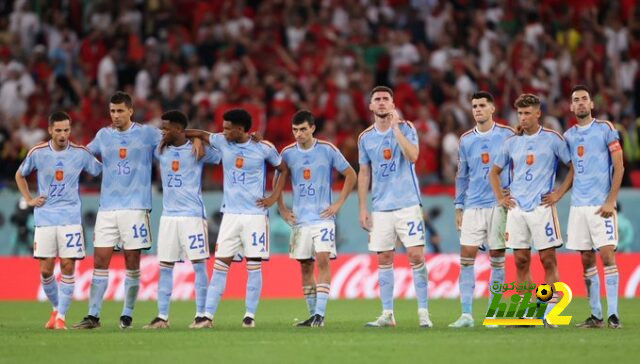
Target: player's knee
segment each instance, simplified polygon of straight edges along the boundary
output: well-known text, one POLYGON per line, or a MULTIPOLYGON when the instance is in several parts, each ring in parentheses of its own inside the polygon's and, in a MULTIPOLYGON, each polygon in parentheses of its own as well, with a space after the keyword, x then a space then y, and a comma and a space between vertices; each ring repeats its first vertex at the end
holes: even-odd
POLYGON ((410 264, 415 265, 424 262, 424 255, 418 252, 409 252, 408 255, 408 257, 410 264))
POLYGON ((74 273, 75 264, 75 260, 71 259, 61 259, 60 265, 61 273, 65 275, 73 275, 74 273))
POLYGON ((388 265, 393 263, 393 258, 394 256, 393 251, 386 251, 384 252, 379 252, 377 256, 378 258, 378 264, 381 265, 388 265))
POLYGON ((543 267, 545 271, 551 271, 556 269, 557 265, 557 264, 556 260, 554 256, 547 256, 541 258, 541 262, 543 267))
POLYGON ((530 262, 530 258, 526 256, 518 256, 513 260, 515 260, 515 264, 517 269, 520 270, 524 270, 528 269, 530 262))

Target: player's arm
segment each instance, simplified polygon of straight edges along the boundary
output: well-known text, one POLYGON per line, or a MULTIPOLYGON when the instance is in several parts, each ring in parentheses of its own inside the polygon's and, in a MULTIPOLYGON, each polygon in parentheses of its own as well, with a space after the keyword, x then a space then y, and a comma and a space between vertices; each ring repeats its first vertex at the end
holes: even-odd
POLYGON ((357 183, 359 203, 360 219, 360 223, 362 228, 370 232, 371 226, 371 217, 367 207, 367 199, 369 187, 371 179, 371 170, 369 164, 360 164, 360 169, 358 173, 358 178, 357 183))
MULTIPOLYGON (((280 214, 287 223, 291 225, 295 225, 297 221, 295 215, 286 205, 284 201, 284 194, 280 193, 277 200, 278 210, 280 214)), ((274 191, 278 182, 278 177, 284 180, 283 189, 286 185, 288 178, 279 177, 280 173, 277 171, 275 172, 272 184, 274 191)))
POLYGON ((36 198, 33 198, 29 190, 28 183, 25 178, 22 174, 20 169, 17 169, 15 176, 15 180, 18 188, 23 197, 29 206, 33 206, 40 207, 44 205, 46 201, 46 196, 40 196, 36 198))
POLYGON ((510 209, 515 207, 515 202, 510 194, 504 194, 501 186, 500 175, 504 169, 495 163, 489 175, 491 186, 498 202, 500 206, 510 209))
POLYGON ((458 169, 455 181, 455 197, 454 202, 456 222, 456 226, 457 230, 461 230, 462 219, 464 206, 464 200, 469 183, 469 169, 464 152, 462 142, 459 146, 458 165, 458 169))
POLYGON ((569 171, 563 182, 560 186, 549 193, 542 196, 542 204, 545 206, 551 206, 557 203, 566 193, 572 186, 574 176, 574 172, 573 163, 568 164, 569 171))
POLYGON ((419 148, 417 144, 413 144, 402 132, 399 127, 400 123, 398 112, 395 109, 391 114, 391 127, 395 137, 397 141, 401 148, 402 152, 406 159, 413 163, 417 161, 419 154, 419 148))
POLYGON ((281 161, 279 165, 275 167, 276 171, 277 171, 274 177, 274 184, 272 193, 269 197, 258 199, 257 204, 260 207, 267 208, 273 205, 278 199, 281 194, 289 174, 289 170, 285 162, 281 161))
POLYGON ((357 177, 354 169, 350 166, 340 172, 345 178, 345 182, 342 189, 338 199, 325 210, 322 212, 321 217, 326 218, 333 216, 338 212, 346 200, 353 189, 355 185, 357 177))
POLYGON ((614 170, 612 178, 611 190, 603 206, 595 212, 603 217, 607 218, 612 216, 615 210, 615 206, 622 181, 624 172, 623 153, 618 141, 617 140, 609 145, 610 154, 614 170))
POLYGON ((198 139, 202 142, 209 144, 209 140, 211 133, 210 133, 206 131, 195 129, 185 129, 185 136, 195 142, 196 139, 198 139))

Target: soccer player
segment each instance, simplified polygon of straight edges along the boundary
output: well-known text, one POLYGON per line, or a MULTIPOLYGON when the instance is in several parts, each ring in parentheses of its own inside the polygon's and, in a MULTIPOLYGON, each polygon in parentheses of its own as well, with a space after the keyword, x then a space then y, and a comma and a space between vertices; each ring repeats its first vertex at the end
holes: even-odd
POLYGON ((50 114, 48 130, 51 138, 48 142, 40 144, 31 149, 16 173, 15 178, 19 190, 29 206, 35 206, 34 213, 35 226, 34 241, 34 257, 40 260, 40 270, 43 289, 53 308, 49 321, 44 326, 48 329, 66 329, 65 316, 71 304, 75 282, 74 272, 76 260, 85 258, 84 234, 81 222, 81 205, 78 190, 78 181, 82 169, 95 176, 101 173, 102 166, 88 150, 69 141, 71 126, 71 119, 67 113, 58 111, 50 114), (39 196, 34 198, 30 193, 26 177, 36 169, 39 196), (60 256, 61 280, 59 288, 53 274, 56 256, 60 256))
POLYGON ((217 150, 211 147, 205 149, 205 156, 198 161, 192 152, 192 142, 186 138, 185 131, 188 122, 186 116, 181 111, 168 111, 161 116, 163 138, 154 155, 159 162, 163 191, 163 210, 158 233, 158 257, 160 268, 160 275, 158 285, 158 316, 143 328, 158 329, 169 327, 169 308, 173 285, 173 270, 174 264, 186 258, 192 262, 195 275, 196 305, 196 316, 189 328, 194 328, 195 324, 203 320, 208 280, 206 269, 206 261, 209 257, 208 232, 205 208, 202 198, 201 187, 202 170, 204 163, 216 164, 220 162, 220 156, 217 150))
POLYGON ((290 257, 299 261, 301 265, 303 289, 310 317, 296 326, 323 327, 327 302, 329 297, 331 276, 329 260, 336 257, 335 232, 335 216, 353 189, 356 181, 356 173, 339 150, 331 143, 314 138, 313 134, 316 130, 314 117, 309 111, 303 110, 295 114, 292 121, 292 130, 296 142, 284 148, 281 153, 282 158, 290 170, 293 189, 293 211, 289 210, 285 204, 281 194, 278 200, 278 205, 281 216, 293 227, 290 244, 290 257), (338 199, 332 203, 331 191, 332 169, 339 171, 346 179, 338 199), (318 268, 318 284, 314 278, 314 259, 318 268))
MULTIPOLYGON (((490 173, 490 181, 499 205, 508 209, 505 235, 506 247, 513 249, 518 282, 531 281, 530 274, 531 248, 538 250, 540 259, 545 271, 545 282, 552 284, 558 281, 557 264, 555 250, 562 245, 562 240, 555 203, 567 192, 571 185, 573 170, 569 150, 563 137, 556 132, 538 125, 541 114, 539 97, 531 94, 524 94, 519 96, 515 102, 518 117, 523 133, 509 138, 505 141, 490 173), (558 159, 569 166, 569 173, 560 187, 553 192, 558 159), (510 186, 510 194, 503 194, 500 178, 502 171, 509 167, 513 168, 513 180, 510 186)), ((549 302, 547 313, 557 302, 556 293, 549 302)))
MULTIPOLYGON (((154 127, 133 122, 131 118, 134 112, 131 97, 125 92, 116 92, 110 99, 109 109, 112 125, 101 129, 87 148, 94 154, 101 156, 104 167, 101 187, 100 206, 96 219, 94 245, 94 271, 91 285, 88 315, 73 328, 90 329, 101 327, 99 318, 104 294, 107 289, 109 278, 109 266, 114 249, 123 249, 126 269, 125 288, 125 299, 119 325, 121 329, 131 328, 133 311, 139 288, 139 270, 141 250, 151 249, 152 237, 150 230, 149 213, 151 206, 151 171, 154 151, 162 139, 161 131, 154 127)), ((193 143, 202 146, 200 141, 193 143)), ((198 152, 195 145, 193 151, 198 152)))
POLYGON ((415 162, 419 155, 418 139, 415 127, 409 122, 400 120, 393 101, 393 90, 384 86, 376 86, 371 90, 369 108, 374 116, 374 124, 362 132, 358 139, 359 159, 360 169, 358 173, 358 190, 361 227, 369 232, 369 250, 377 253, 379 272, 379 283, 383 312, 375 321, 365 324, 372 327, 396 326, 393 309, 394 274, 393 265, 395 243, 398 239, 407 249, 409 260, 413 270, 414 285, 418 303, 418 315, 420 327, 428 328, 433 326, 428 313, 428 275, 424 255, 425 237, 421 204, 421 197, 415 172, 415 162), (368 212, 367 201, 369 186, 372 179, 372 213, 368 212))
POLYGON ((579 123, 566 131, 564 135, 569 146, 575 170, 569 218, 568 239, 567 248, 580 251, 591 310, 591 316, 576 326, 586 328, 599 328, 604 326, 600 296, 600 285, 594 249, 599 251, 604 267, 604 276, 608 307, 608 327, 613 328, 621 328, 617 306, 619 277, 615 257, 615 253, 618 242, 617 219, 615 206, 624 171, 623 158, 618 132, 610 122, 594 119, 591 112, 594 107, 590 91, 585 86, 579 85, 572 88, 570 107, 579 123))
POLYGON ((213 273, 207 292, 204 320, 196 324, 195 328, 207 328, 213 326, 213 319, 226 286, 227 276, 233 258, 238 254, 247 258, 248 280, 246 290, 246 312, 242 321, 243 327, 255 327, 255 316, 262 288, 262 275, 261 268, 262 260, 268 260, 269 254, 268 208, 276 202, 281 192, 289 170, 273 145, 266 141, 253 141, 249 133, 252 123, 251 116, 245 109, 233 109, 223 113, 223 133, 212 134, 197 130, 187 130, 187 136, 199 137, 221 152, 224 175, 222 211, 224 213, 216 246, 216 256, 213 273), (265 198, 266 178, 266 163, 273 165, 280 175, 275 184, 271 195, 265 198))
MULTIPOLYGON (((490 185, 488 175, 491 168, 491 162, 495 160, 504 141, 516 133, 512 128, 494 123, 493 116, 495 109, 493 96, 487 92, 476 92, 471 99, 473 115, 477 126, 461 136, 459 146, 459 162, 456 180, 456 197, 454 201, 456 212, 456 228, 461 231, 460 243, 461 247, 460 257, 461 271, 459 281, 462 309, 462 315, 448 327, 454 328, 473 327, 472 305, 475 286, 474 262, 479 246, 488 245, 491 265, 491 274, 490 283, 497 281, 503 283, 505 275, 505 246, 504 235, 506 219, 506 209, 498 205, 490 185)), ((509 169, 500 174, 500 186, 504 191, 508 188, 510 181, 509 169)))

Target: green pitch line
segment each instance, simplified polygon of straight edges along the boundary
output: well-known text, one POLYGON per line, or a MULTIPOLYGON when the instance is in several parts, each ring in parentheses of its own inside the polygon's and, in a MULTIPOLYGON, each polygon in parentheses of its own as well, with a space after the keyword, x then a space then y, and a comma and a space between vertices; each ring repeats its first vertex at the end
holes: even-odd
MULTIPOLYGON (((458 317, 460 310, 458 300, 431 300, 430 307, 434 328, 425 330, 418 327, 416 301, 396 300, 396 328, 365 328, 363 323, 373 320, 381 311, 377 300, 342 300, 329 302, 325 328, 293 328, 294 320, 307 318, 304 300, 263 300, 259 305, 256 329, 242 329, 241 324, 245 302, 225 300, 221 303, 214 329, 192 330, 186 328, 193 318, 194 302, 174 302, 171 307, 170 329, 159 331, 142 330, 142 326, 156 315, 156 302, 139 302, 136 308, 132 331, 122 332, 117 328, 122 302, 106 302, 101 319, 103 327, 93 331, 70 330, 65 332, 44 330, 43 326, 49 315, 49 304, 29 302, 0 302, 0 363, 129 363, 144 364, 167 363, 316 363, 449 363, 529 362, 533 363, 556 362, 563 364, 591 362, 617 363, 636 362, 640 354, 640 300, 621 300, 619 306, 624 327, 620 330, 602 329, 575 329, 574 324, 588 317, 588 302, 584 299, 575 299, 563 314, 573 316, 571 326, 550 330, 541 328, 527 329, 488 329, 481 326, 487 300, 476 300, 474 304, 476 327, 472 329, 451 329, 446 326, 458 317)), ((74 302, 67 316, 67 327, 77 322, 86 314, 87 302, 74 302)))

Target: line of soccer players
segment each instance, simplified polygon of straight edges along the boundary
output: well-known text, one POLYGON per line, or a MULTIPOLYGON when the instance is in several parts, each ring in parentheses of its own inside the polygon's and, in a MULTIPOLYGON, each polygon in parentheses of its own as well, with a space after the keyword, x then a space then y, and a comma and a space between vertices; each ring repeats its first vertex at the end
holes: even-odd
MULTIPOLYGON (((66 329, 65 317, 74 289, 74 260, 84 258, 84 238, 81 224, 78 179, 82 169, 94 175, 103 174, 94 241, 94 269, 87 316, 73 328, 90 329, 100 327, 101 306, 109 280, 109 264, 114 250, 124 250, 126 270, 124 307, 119 321, 122 329, 130 328, 139 286, 141 250, 150 248, 151 169, 154 158, 159 162, 163 189, 163 208, 158 237, 159 280, 158 285, 158 315, 145 328, 169 328, 169 310, 175 261, 191 260, 195 272, 196 312, 191 328, 212 327, 232 261, 247 259, 248 276, 243 327, 253 327, 262 287, 261 262, 269 259, 269 226, 267 208, 277 202, 280 213, 293 228, 289 255, 301 263, 303 289, 310 316, 297 326, 323 326, 330 287, 330 259, 336 256, 334 218, 356 183, 356 173, 333 144, 314 138, 315 124, 312 113, 300 111, 292 119, 292 130, 296 141, 278 153, 272 144, 250 135, 251 116, 240 108, 223 114, 223 133, 187 129, 187 116, 175 110, 163 114, 161 129, 132 122, 133 108, 130 96, 120 91, 112 96, 109 106, 112 125, 101 129, 86 148, 69 142, 71 118, 64 112, 54 112, 49 119, 50 141, 34 147, 16 173, 16 181, 24 198, 35 210, 34 256, 40 259, 42 286, 54 309, 45 328, 66 329), (222 162, 224 174, 223 218, 216 246, 214 269, 209 284, 205 262, 209 257, 206 215, 201 192, 202 165, 222 162), (333 168, 346 177, 339 198, 333 202, 331 194, 333 168), (31 197, 25 177, 36 169, 39 197, 31 197), (293 209, 286 207, 281 193, 288 179, 293 187, 293 209), (276 169, 271 196, 266 194, 266 162, 276 169), (59 289, 53 273, 56 255, 60 257, 62 276, 59 289), (318 279, 313 278, 314 265, 318 265, 318 279)), ((587 88, 579 87, 572 92, 572 109, 581 122, 562 136, 539 126, 540 102, 534 95, 522 95, 516 102, 522 133, 493 122, 493 96, 483 91, 472 96, 473 114, 478 126, 461 137, 459 174, 456 183, 456 224, 461 230, 461 265, 460 288, 463 314, 452 327, 474 326, 471 311, 474 286, 474 260, 480 245, 489 244, 493 280, 504 281, 504 248, 513 248, 520 282, 529 279, 530 245, 538 250, 549 282, 557 281, 555 248, 562 244, 554 203, 573 185, 569 247, 581 251, 593 314, 582 326, 603 326, 593 246, 599 249, 605 265, 610 327, 620 327, 617 311, 617 272, 614 253, 617 237, 614 206, 622 174, 622 159, 616 133, 610 123, 591 119, 592 104, 587 88), (552 191, 558 158, 570 166, 570 174, 559 189, 552 191), (590 229, 578 229, 581 222, 590 229)), ((393 90, 380 85, 371 91, 369 107, 375 122, 358 136, 359 168, 357 179, 361 226, 369 232, 369 249, 377 253, 382 314, 366 326, 393 326, 394 251, 397 240, 406 247, 413 272, 420 327, 432 327, 428 307, 428 274, 424 258, 425 237, 420 192, 414 165, 419 155, 417 130, 410 122, 401 120, 393 102, 393 90), (371 184, 371 213, 367 204, 371 184)))
MULTIPOLYGON (((525 93, 515 101, 520 131, 496 124, 492 116, 495 109, 492 95, 486 92, 476 92, 471 100, 476 127, 461 136, 455 202, 457 227, 461 232, 461 272, 459 282, 461 296, 462 314, 450 327, 473 327, 472 301, 475 284, 474 262, 479 246, 488 245, 492 270, 490 281, 504 282, 505 247, 513 249, 518 282, 532 281, 530 271, 531 247, 536 249, 545 272, 545 282, 559 282, 555 250, 563 244, 555 205, 572 186, 567 248, 580 252, 592 315, 576 326, 586 328, 604 327, 604 318, 600 301, 600 282, 597 269, 595 251, 599 251, 603 263, 608 307, 608 327, 621 328, 617 305, 618 297, 618 273, 615 256, 618 239, 615 205, 624 172, 622 153, 618 133, 610 122, 592 118, 593 102, 589 91, 585 86, 577 85, 571 91, 571 110, 579 122, 562 135, 539 124, 541 114, 539 97, 525 93), (558 160, 570 167, 563 184, 554 189, 558 160)), ((548 305, 547 313, 555 306, 558 297, 554 294, 548 305)), ((550 324, 545 321, 545 327, 555 327, 550 324)))

